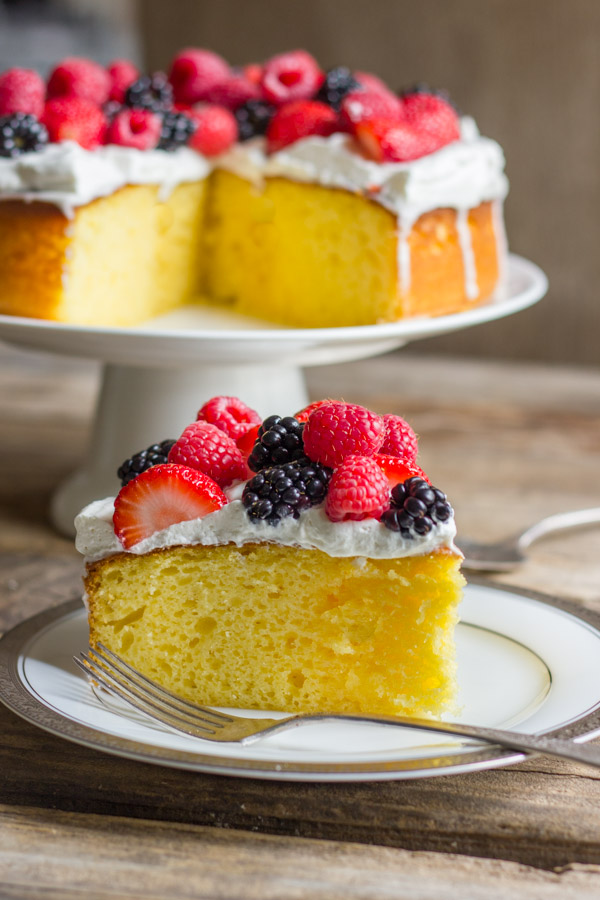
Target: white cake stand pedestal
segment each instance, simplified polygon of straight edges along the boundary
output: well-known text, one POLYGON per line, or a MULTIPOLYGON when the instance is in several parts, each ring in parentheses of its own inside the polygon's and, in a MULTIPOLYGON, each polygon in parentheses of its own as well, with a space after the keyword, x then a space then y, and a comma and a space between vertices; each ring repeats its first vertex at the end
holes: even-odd
POLYGON ((214 395, 239 396, 262 415, 295 412, 308 402, 302 367, 345 362, 382 354, 418 339, 446 333, 511 315, 537 302, 548 290, 544 273, 532 263, 511 254, 501 296, 465 312, 436 318, 411 319, 383 325, 318 329, 286 329, 206 307, 188 307, 131 329, 85 327, 0 315, 0 339, 24 348, 103 361, 105 365, 88 454, 82 466, 55 491, 51 507, 51 519, 59 531, 72 536, 74 515, 90 501, 115 494, 119 487, 116 470, 124 459, 154 442, 177 437, 207 399, 214 395))

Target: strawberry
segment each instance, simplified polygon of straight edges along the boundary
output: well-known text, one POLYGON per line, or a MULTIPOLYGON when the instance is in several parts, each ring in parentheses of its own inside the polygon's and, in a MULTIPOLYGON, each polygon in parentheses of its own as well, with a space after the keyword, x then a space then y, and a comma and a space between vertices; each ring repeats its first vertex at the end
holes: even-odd
POLYGON ((248 80, 243 74, 232 74, 225 79, 218 82, 206 92, 206 102, 217 104, 233 111, 249 100, 256 100, 261 99, 261 91, 257 84, 248 80))
POLYGON ((297 50, 280 54, 270 59, 264 66, 262 74, 261 85, 264 98, 269 102, 275 105, 280 105, 291 101, 308 99, 314 96, 319 89, 325 77, 317 62, 310 54, 303 50, 297 50))
POLYGON ((221 105, 203 104, 189 110, 188 115, 197 126, 189 141, 189 146, 208 157, 219 155, 229 149, 236 141, 238 134, 238 128, 236 120, 232 113, 221 105))
POLYGON ((18 112, 34 115, 39 119, 43 112, 46 88, 43 80, 34 70, 15 68, 3 72, 0 76, 0 118, 18 112))
POLYGON ((328 403, 337 402, 332 400, 324 399, 312 403, 305 407, 294 415, 297 420, 304 423, 308 421, 308 419, 312 412, 328 403))
POLYGON ((398 100, 396 94, 377 76, 371 73, 360 71, 354 71, 354 77, 364 91, 384 97, 398 100))
POLYGON ((354 126, 354 133, 363 149, 369 157, 379 162, 407 162, 421 157, 430 152, 431 140, 407 122, 392 120, 388 118, 375 118, 361 121, 354 126))
POLYGON ((342 124, 348 131, 353 132, 356 125, 365 120, 371 120, 375 118, 394 119, 401 120, 403 116, 403 108, 400 100, 389 91, 387 95, 367 91, 354 91, 346 95, 341 102, 340 116, 342 124))
POLYGON ((57 97, 78 97, 92 102, 100 106, 108 100, 111 87, 111 78, 109 74, 102 66, 88 59, 76 57, 71 57, 63 60, 50 74, 47 87, 47 99, 50 100, 57 97))
POLYGON ((373 458, 388 480, 390 489, 400 482, 401 483, 412 477, 419 477, 430 483, 429 479, 422 469, 416 463, 394 456, 381 453, 376 453, 373 458))
POLYGON ((228 502, 226 496, 215 482, 203 473, 181 465, 167 464, 156 465, 145 471, 124 486, 116 497, 113 521, 115 533, 125 549, 129 549, 151 535, 177 523, 203 517, 225 506, 228 502))
POLYGON ((261 426, 258 424, 247 427, 247 430, 237 437, 236 444, 245 459, 247 460, 254 447, 255 444, 258 437, 258 432, 261 426))
POLYGON ((405 118, 408 124, 413 126, 419 133, 423 140, 427 139, 429 148, 426 152, 430 153, 460 138, 460 122, 456 111, 449 102, 439 95, 423 92, 417 92, 403 96, 402 104, 405 118))
POLYGON ((48 131, 50 142, 56 142, 71 140, 76 142, 86 149, 92 149, 103 142, 106 129, 106 117, 98 106, 92 102, 83 98, 75 96, 67 96, 53 98, 46 103, 42 120, 48 131))
POLYGON ((318 101, 300 100, 287 103, 280 107, 271 120, 266 130, 267 144, 269 152, 274 152, 302 138, 314 135, 327 136, 339 129, 338 116, 332 108, 318 101))

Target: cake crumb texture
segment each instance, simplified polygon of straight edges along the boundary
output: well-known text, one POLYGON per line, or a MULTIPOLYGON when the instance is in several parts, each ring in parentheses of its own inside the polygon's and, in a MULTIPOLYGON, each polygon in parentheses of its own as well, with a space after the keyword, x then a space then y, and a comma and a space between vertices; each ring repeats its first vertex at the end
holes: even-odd
POLYGON ((143 673, 180 696, 199 703, 222 706, 303 712, 361 712, 435 716, 453 707, 456 691, 454 633, 462 585, 458 555, 448 550, 400 559, 333 558, 318 550, 305 550, 273 544, 249 544, 239 548, 233 545, 179 547, 160 550, 141 556, 119 554, 89 565, 85 584, 90 606, 90 644, 103 643, 143 673))

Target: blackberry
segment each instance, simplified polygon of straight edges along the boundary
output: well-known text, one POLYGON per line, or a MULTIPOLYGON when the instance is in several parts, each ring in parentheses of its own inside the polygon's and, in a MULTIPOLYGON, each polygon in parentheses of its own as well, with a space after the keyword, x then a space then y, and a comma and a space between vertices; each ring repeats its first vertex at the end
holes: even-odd
POLYGON ((48 142, 48 133, 46 128, 34 115, 22 113, 14 113, 0 118, 0 157, 14 158, 28 152, 36 152, 42 149, 48 142))
POLYGON ((179 147, 185 145, 197 127, 195 122, 184 113, 176 112, 168 112, 163 114, 161 132, 157 148, 167 151, 173 151, 179 147))
POLYGON ((391 507, 383 513, 381 520, 386 527, 393 531, 400 532, 404 538, 408 538, 426 535, 431 531, 435 524, 443 523, 451 517, 453 511, 444 493, 440 490, 429 485, 423 478, 413 477, 402 483, 395 485, 391 492, 391 507))
POLYGON ((251 99, 239 106, 234 113, 238 126, 239 140, 243 142, 251 138, 265 134, 269 123, 275 112, 274 106, 262 100, 251 99))
POLYGON ((121 481, 123 487, 140 474, 153 466, 168 462, 168 454, 175 442, 174 440, 165 440, 160 443, 156 443, 134 455, 121 464, 117 472, 117 476, 121 481))
POLYGON ((125 95, 125 105, 132 108, 146 109, 158 113, 166 112, 171 107, 173 100, 173 90, 165 73, 157 72, 150 76, 142 76, 127 88, 125 95))
POLYGON ((322 102, 332 107, 335 111, 339 112, 343 98, 349 93, 359 88, 360 84, 354 77, 349 69, 344 66, 338 66, 330 69, 326 72, 325 79, 319 90, 315 96, 315 100, 322 102))
POLYGON ((254 521, 263 521, 275 527, 282 519, 292 516, 297 519, 301 512, 322 502, 325 498, 332 473, 330 469, 311 462, 300 461, 265 469, 248 481, 243 490, 242 501, 250 519, 254 521))
POLYGON ((254 472, 259 472, 268 467, 277 466, 296 461, 308 461, 304 451, 303 436, 304 424, 289 416, 282 418, 277 415, 273 415, 264 420, 257 433, 257 439, 248 459, 248 465, 254 472))

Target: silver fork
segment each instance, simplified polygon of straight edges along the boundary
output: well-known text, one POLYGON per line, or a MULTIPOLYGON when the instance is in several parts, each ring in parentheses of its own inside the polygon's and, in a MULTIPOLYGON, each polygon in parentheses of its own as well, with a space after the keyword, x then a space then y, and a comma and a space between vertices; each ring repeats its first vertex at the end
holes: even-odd
POLYGON ((600 524, 600 507, 551 515, 538 522, 516 535, 494 543, 486 544, 459 537, 457 544, 465 557, 462 568, 474 571, 509 571, 524 560, 526 551, 532 543, 552 533, 596 524, 600 524))
POLYGON ((94 648, 73 658, 78 667, 92 680, 148 716, 180 732, 210 741, 233 742, 246 745, 265 737, 308 723, 355 722, 401 727, 470 738, 518 751, 561 757, 600 768, 600 746, 587 746, 568 740, 516 733, 499 729, 425 719, 363 714, 327 713, 296 715, 278 719, 241 717, 194 704, 173 694, 143 675, 99 642, 94 648))

